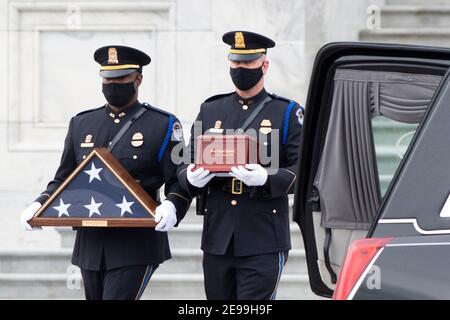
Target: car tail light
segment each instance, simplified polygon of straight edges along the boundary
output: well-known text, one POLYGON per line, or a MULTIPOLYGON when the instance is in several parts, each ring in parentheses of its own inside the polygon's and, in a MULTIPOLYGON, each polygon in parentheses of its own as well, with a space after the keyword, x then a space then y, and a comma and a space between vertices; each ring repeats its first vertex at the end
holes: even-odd
POLYGON ((352 290, 353 289, 365 270, 378 252, 394 238, 369 238, 354 241, 349 248, 343 265, 339 274, 338 280, 335 291, 333 295, 333 300, 344 300, 348 298, 352 290))

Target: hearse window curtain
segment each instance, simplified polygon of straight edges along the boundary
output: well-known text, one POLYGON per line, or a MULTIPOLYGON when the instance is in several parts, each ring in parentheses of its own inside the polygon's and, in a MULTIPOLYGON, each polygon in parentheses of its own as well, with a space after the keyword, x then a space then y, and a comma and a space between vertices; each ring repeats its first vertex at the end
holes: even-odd
POLYGON ((375 116, 384 116, 397 121, 408 123, 417 123, 421 120, 442 77, 430 75, 393 72, 338 69, 335 74, 333 95, 330 118, 324 148, 315 181, 315 186, 319 189, 322 214, 321 226, 325 228, 346 228, 367 230, 371 223, 380 205, 381 197, 372 131, 371 118, 375 116))

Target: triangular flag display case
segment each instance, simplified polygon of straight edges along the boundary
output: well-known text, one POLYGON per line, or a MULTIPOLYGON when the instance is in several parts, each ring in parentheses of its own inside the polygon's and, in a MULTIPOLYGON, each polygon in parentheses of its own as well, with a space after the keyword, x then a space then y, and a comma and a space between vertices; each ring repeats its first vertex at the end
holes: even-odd
POLYGON ((153 227, 157 224, 154 219, 154 215, 157 204, 108 150, 103 148, 97 148, 90 153, 58 188, 43 205, 30 221, 31 226, 61 226, 84 227, 153 227))

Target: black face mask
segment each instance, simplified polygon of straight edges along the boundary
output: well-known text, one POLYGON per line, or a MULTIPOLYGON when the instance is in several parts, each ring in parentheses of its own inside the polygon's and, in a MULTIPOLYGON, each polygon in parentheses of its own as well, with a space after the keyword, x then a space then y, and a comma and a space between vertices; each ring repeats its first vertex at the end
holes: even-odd
POLYGON ((105 97, 109 104, 115 107, 122 107, 126 105, 134 95, 136 91, 134 86, 134 82, 130 82, 126 83, 103 83, 102 91, 105 97))
POLYGON ((233 82, 238 89, 245 91, 250 89, 256 85, 260 80, 263 77, 262 64, 261 67, 254 69, 245 68, 241 67, 235 68, 230 68, 230 74, 233 82))

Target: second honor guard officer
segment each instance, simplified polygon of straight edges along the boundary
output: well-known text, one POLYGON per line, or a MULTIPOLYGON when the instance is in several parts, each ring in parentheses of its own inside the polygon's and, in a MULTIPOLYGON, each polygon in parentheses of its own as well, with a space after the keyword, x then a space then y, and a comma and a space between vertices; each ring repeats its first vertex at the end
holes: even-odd
POLYGON ((184 217, 189 205, 189 196, 179 184, 176 173, 176 167, 171 160, 171 151, 174 146, 183 140, 180 123, 174 115, 138 101, 138 89, 143 79, 142 67, 150 63, 150 57, 142 51, 127 46, 108 46, 97 49, 93 57, 100 65, 100 75, 103 79, 103 93, 108 103, 100 108, 84 111, 73 117, 70 121, 60 165, 53 180, 48 184, 47 189, 22 213, 22 221, 27 229, 32 229, 27 222, 94 147, 106 147, 117 142, 111 152, 140 184, 153 199, 158 199, 159 189, 164 183, 166 198, 156 209, 155 220, 160 223, 154 228, 78 228, 71 263, 80 267, 87 299, 139 299, 158 265, 171 257, 167 231, 176 225, 184 217), (132 117, 136 118, 122 136, 120 130, 132 117))
MULTIPOLYGON (((203 264, 206 295, 208 299, 274 299, 281 274, 291 248, 289 227, 288 196, 293 190, 303 116, 303 109, 295 102, 266 92, 264 88, 264 77, 267 73, 269 64, 266 58, 267 49, 275 46, 274 41, 262 35, 244 31, 234 31, 223 34, 223 41, 231 46, 228 57, 230 61, 230 76, 236 88, 235 92, 214 96, 208 99, 202 104, 196 120, 202 123, 202 132, 224 132, 228 129, 244 128, 248 122, 248 128, 254 130, 267 138, 278 130, 280 134, 272 147, 272 155, 277 153, 280 166, 271 172, 259 164, 250 164, 245 166, 233 167, 229 177, 218 177, 202 168, 194 169, 194 164, 179 166, 179 180, 192 196, 197 196, 197 209, 204 212, 204 224, 202 238, 203 264)), ((195 135, 194 127, 191 131, 190 149, 193 150, 195 135)), ((266 145, 262 140, 259 145, 266 145)))

